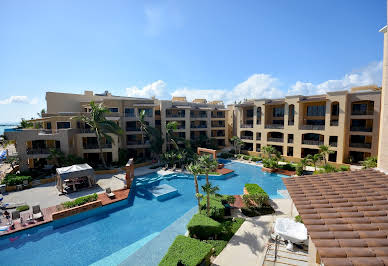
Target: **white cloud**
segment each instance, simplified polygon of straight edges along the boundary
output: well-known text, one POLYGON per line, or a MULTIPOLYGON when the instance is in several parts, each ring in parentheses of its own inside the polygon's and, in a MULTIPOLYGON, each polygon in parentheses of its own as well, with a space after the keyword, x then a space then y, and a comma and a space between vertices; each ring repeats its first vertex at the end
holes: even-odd
POLYGON ((336 80, 328 80, 318 84, 315 84, 308 82, 297 81, 288 91, 288 95, 304 95, 323 94, 330 91, 344 90, 348 90, 353 87, 357 86, 370 85, 374 84, 379 85, 381 84, 382 76, 382 68, 383 64, 381 60, 380 62, 375 62, 370 64, 366 67, 354 72, 345 75, 342 79, 336 80))
POLYGON ((9 98, 2 100, 0 100, 0 104, 12 104, 16 103, 27 104, 37 104, 38 100, 37 98, 34 98, 30 100, 27 96, 10 96, 9 98))
POLYGON ((135 86, 128 88, 126 88, 126 92, 129 97, 136 97, 151 98, 153 95, 157 98, 166 98, 166 95, 168 95, 167 89, 167 85, 164 81, 160 80, 156 81, 141 88, 135 86))

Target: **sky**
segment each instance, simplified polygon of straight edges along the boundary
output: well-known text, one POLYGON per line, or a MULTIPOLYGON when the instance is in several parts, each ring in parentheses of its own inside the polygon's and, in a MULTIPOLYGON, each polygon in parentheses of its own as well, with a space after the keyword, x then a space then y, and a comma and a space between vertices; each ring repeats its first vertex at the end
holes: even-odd
POLYGON ((254 98, 276 98, 288 95, 307 94, 319 94, 329 91, 348 89, 353 86, 372 84, 381 85, 382 74, 383 36, 379 31, 387 22, 386 0, 252 0, 236 1, 228 0, 142 1, 68 0, 26 1, 0 0, 0 122, 18 122, 22 118, 37 117, 36 113, 46 106, 45 91, 81 93, 85 90, 92 90, 98 93, 108 90, 115 95, 169 99, 173 96, 185 96, 190 100, 197 98, 206 98, 210 100, 222 100, 227 104, 254 98))

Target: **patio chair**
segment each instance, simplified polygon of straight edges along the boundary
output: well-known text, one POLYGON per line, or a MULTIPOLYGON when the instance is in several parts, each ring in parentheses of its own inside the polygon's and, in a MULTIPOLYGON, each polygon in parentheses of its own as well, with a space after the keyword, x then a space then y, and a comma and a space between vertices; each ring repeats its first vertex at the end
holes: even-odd
POLYGON ((20 219, 20 212, 16 210, 14 211, 12 211, 11 214, 11 218, 12 220, 16 220, 20 219))
POLYGON ((23 187, 23 188, 28 187, 29 187, 29 183, 28 180, 23 180, 23 185, 22 183, 23 187))
POLYGON ((36 206, 32 206, 32 213, 33 219, 37 220, 42 219, 43 219, 43 215, 40 208, 40 205, 34 205, 36 206))
POLYGON ((174 164, 172 170, 173 171, 177 170, 176 169, 176 164, 174 164))
POLYGON ((109 198, 114 198, 115 196, 116 195, 112 192, 110 187, 109 187, 107 188, 106 189, 106 193, 109 198))

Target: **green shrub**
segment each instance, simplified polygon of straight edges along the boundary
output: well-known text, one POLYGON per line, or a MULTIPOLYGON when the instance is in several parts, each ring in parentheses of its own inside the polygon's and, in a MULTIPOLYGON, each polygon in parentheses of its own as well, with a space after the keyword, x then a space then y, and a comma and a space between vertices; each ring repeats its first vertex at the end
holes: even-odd
POLYGON ((247 207, 241 208, 242 213, 245 215, 249 217, 253 217, 258 216, 270 214, 274 213, 275 211, 272 206, 266 204, 260 207, 247 207))
POLYGON ((225 247, 227 245, 228 241, 222 240, 204 240, 203 242, 210 244, 214 249, 214 255, 217 256, 220 254, 225 247))
POLYGON ((27 205, 23 205, 16 208, 16 210, 20 212, 24 211, 29 210, 29 206, 27 205))
POLYGON ((269 196, 268 195, 259 185, 255 184, 246 184, 245 187, 249 195, 243 195, 243 200, 244 202, 247 207, 255 207, 255 203, 257 207, 261 207, 264 204, 269 200, 269 196))
POLYGON ((278 168, 278 163, 277 159, 273 158, 265 158, 264 160, 263 158, 262 164, 263 162, 263 167, 267 168, 274 169, 278 168))
POLYGON ((226 159, 233 157, 235 155, 233 153, 225 152, 224 152, 219 155, 218 156, 219 158, 226 159))
POLYGON ((250 156, 248 155, 244 155, 241 157, 245 160, 249 160, 250 158, 250 156))
POLYGON ((72 201, 68 201, 61 204, 67 209, 68 208, 72 208, 74 207, 83 205, 87 203, 92 202, 97 200, 97 195, 95 192, 94 194, 81 197, 76 199, 72 201))
POLYGON ((14 174, 9 174, 5 176, 1 183, 4 184, 6 184, 8 186, 14 186, 16 185, 23 184, 23 181, 26 180, 29 182, 33 181, 31 176, 25 176, 14 174))
POLYGON ((223 199, 220 201, 224 204, 234 204, 235 201, 235 197, 232 195, 223 195, 223 199))
POLYGON ((377 167, 377 157, 368 157, 367 159, 362 162, 363 167, 364 169, 369 168, 373 168, 377 167))
POLYGON ((303 221, 300 215, 296 215, 298 216, 295 216, 294 220, 295 218, 295 222, 303 223, 303 221))
MULTIPOLYGON (((210 205, 209 216, 214 219, 217 220, 221 220, 224 218, 225 214, 225 207, 222 202, 224 198, 222 197, 224 196, 216 195, 211 195, 210 198, 210 205)), ((201 201, 201 209, 203 213, 206 213, 206 207, 207 199, 208 198, 204 197, 203 198, 201 201)))
POLYGON ((296 169, 296 175, 299 176, 303 175, 303 168, 302 164, 298 163, 300 164, 297 164, 296 169))
POLYGON ((291 171, 295 171, 296 169, 297 168, 293 165, 289 163, 282 165, 278 165, 278 168, 285 170, 291 171))
POLYGON ((315 174, 332 173, 337 172, 340 170, 338 169, 334 166, 330 164, 327 164, 323 166, 322 169, 314 171, 314 175, 315 174))
POLYGON ((244 222, 246 220, 242 218, 228 218, 230 219, 226 219, 221 222, 221 232, 218 239, 222 240, 229 241, 237 231, 244 222))
POLYGON ((159 264, 161 266, 174 266, 181 262, 182 265, 193 266, 200 265, 204 260, 204 265, 210 265, 210 258, 212 254, 212 245, 201 241, 196 239, 190 238, 180 235, 176 237, 176 238, 159 264))
POLYGON ((214 220, 203 214, 195 214, 189 222, 187 226, 188 231, 190 236, 193 237, 204 240, 211 238, 215 238, 221 231, 221 224, 218 222, 214 220))
POLYGON ((350 169, 350 167, 346 165, 342 165, 339 167, 339 171, 349 171, 350 169))
POLYGON ((268 194, 257 184, 245 184, 245 187, 248 193, 252 195, 259 194, 268 194))

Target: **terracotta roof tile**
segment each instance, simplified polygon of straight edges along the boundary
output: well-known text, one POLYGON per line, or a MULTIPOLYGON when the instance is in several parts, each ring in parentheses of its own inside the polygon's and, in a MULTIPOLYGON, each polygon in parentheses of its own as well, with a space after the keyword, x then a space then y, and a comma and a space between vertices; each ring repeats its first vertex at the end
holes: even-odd
POLYGON ((326 265, 388 265, 388 176, 375 170, 366 170, 287 178, 283 179, 288 191, 306 226, 311 239, 314 243, 321 258, 321 262, 326 265))

